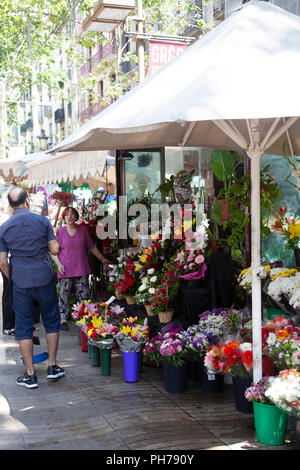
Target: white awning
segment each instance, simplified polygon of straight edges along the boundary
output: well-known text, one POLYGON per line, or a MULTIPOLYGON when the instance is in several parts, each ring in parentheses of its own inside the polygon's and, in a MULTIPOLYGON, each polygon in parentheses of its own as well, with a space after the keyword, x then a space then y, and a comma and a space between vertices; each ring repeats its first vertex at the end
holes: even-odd
POLYGON ((76 181, 87 181, 90 179, 102 178, 105 167, 108 154, 107 151, 89 151, 85 152, 68 152, 57 154, 53 156, 49 155, 37 162, 32 162, 27 165, 28 175, 28 184, 32 186, 33 185, 52 183, 57 181, 62 182, 70 181, 76 183, 76 181))
POLYGON ((36 162, 47 156, 43 152, 35 153, 25 155, 18 159, 0 159, 0 176, 7 182, 18 182, 26 178, 28 171, 26 165, 32 162, 36 162))

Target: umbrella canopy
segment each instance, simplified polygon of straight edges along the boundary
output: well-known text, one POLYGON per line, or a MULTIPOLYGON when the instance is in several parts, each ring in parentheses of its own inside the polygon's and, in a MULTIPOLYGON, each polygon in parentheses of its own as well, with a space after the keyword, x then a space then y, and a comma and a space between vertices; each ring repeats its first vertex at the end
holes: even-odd
MULTIPOLYGON (((55 147, 52 151, 118 149, 186 145, 238 150, 249 146, 249 119, 260 119, 261 144, 272 154, 281 154, 283 140, 287 140, 283 125, 284 118, 288 128, 294 120, 286 119, 299 116, 300 100, 298 96, 300 65, 299 57, 300 45, 300 18, 264 1, 252 1, 243 6, 217 27, 191 45, 180 55, 95 117, 55 147), (227 135, 216 127, 216 122, 228 130, 227 135), (273 118, 280 118, 275 124, 273 118), (275 128, 269 133, 274 122, 275 128), (278 135, 273 134, 281 129, 278 135)), ((294 152, 300 153, 300 124, 299 119, 289 130, 294 152)))
POLYGON ((37 152, 39 153, 34 153, 25 155, 18 159, 4 159, 0 160, 0 176, 7 182, 17 182, 21 181, 26 178, 28 173, 26 165, 31 162, 35 162, 45 157, 45 153, 41 152, 37 152))
POLYGON ((28 177, 28 182, 30 185, 43 184, 54 182, 58 179, 63 182, 70 181, 79 186, 85 182, 88 182, 92 190, 96 190, 101 186, 105 186, 111 192, 115 191, 115 168, 114 166, 104 175, 105 166, 107 161, 111 158, 106 151, 90 151, 86 152, 67 152, 59 153, 53 156, 46 155, 40 160, 32 162, 27 165, 28 177))
POLYGON ((259 380, 262 374, 261 315, 261 282, 259 277, 260 257, 260 158, 263 153, 281 154, 283 142, 287 143, 286 150, 289 155, 300 155, 300 104, 298 79, 300 72, 300 18, 267 2, 254 0, 245 4, 222 23, 190 46, 180 55, 116 102, 54 148, 54 151, 104 149, 118 149, 169 146, 194 146, 246 151, 251 160, 251 205, 252 213, 251 236, 253 342, 254 380, 259 380))

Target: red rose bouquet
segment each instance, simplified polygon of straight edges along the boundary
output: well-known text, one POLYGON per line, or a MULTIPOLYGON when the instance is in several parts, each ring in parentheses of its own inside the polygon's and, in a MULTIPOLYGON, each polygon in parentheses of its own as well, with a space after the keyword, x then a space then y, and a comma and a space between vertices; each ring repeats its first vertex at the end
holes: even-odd
POLYGON ((173 307, 173 303, 177 294, 178 288, 178 282, 171 281, 172 275, 172 271, 167 270, 162 274, 161 279, 159 284, 154 287, 155 291, 151 305, 151 311, 156 314, 160 312, 168 311, 173 307))
POLYGON ((138 273, 135 268, 134 258, 129 257, 126 261, 126 263, 124 267, 124 271, 120 278, 119 282, 115 283, 115 289, 120 290, 120 293, 127 296, 134 295, 140 284, 140 279, 138 273))

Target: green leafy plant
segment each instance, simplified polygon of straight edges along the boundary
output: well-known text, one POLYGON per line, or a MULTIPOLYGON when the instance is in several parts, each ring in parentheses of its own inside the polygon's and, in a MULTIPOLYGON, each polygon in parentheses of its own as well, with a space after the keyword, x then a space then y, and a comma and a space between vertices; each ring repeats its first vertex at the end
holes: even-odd
MULTIPOLYGON (((232 154, 228 151, 224 150, 215 150, 211 156, 211 164, 212 170, 217 179, 223 183, 223 184, 216 197, 213 212, 213 217, 217 224, 223 223, 223 229, 226 234, 226 244, 231 247, 231 254, 232 258, 244 264, 243 253, 243 246, 245 239, 245 229, 248 225, 250 221, 251 211, 251 178, 249 174, 245 174, 241 176, 237 176, 237 168, 243 160, 242 156, 238 154, 232 154), (225 200, 229 216, 226 220, 222 222, 222 213, 223 209, 222 200, 225 200)), ((269 164, 261 170, 261 232, 264 237, 268 237, 271 233, 268 223, 275 203, 281 198, 282 193, 272 176, 268 173, 269 164)))

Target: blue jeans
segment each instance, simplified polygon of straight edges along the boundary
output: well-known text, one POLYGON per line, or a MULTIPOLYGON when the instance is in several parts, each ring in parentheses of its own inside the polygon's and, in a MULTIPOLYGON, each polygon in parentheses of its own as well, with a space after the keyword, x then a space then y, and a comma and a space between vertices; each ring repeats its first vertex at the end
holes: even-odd
POLYGON ((13 306, 15 314, 15 339, 17 340, 32 339, 33 335, 34 317, 34 301, 38 302, 43 323, 46 333, 55 333, 60 331, 60 318, 58 306, 56 287, 54 277, 48 285, 30 288, 21 288, 13 283, 13 306))

